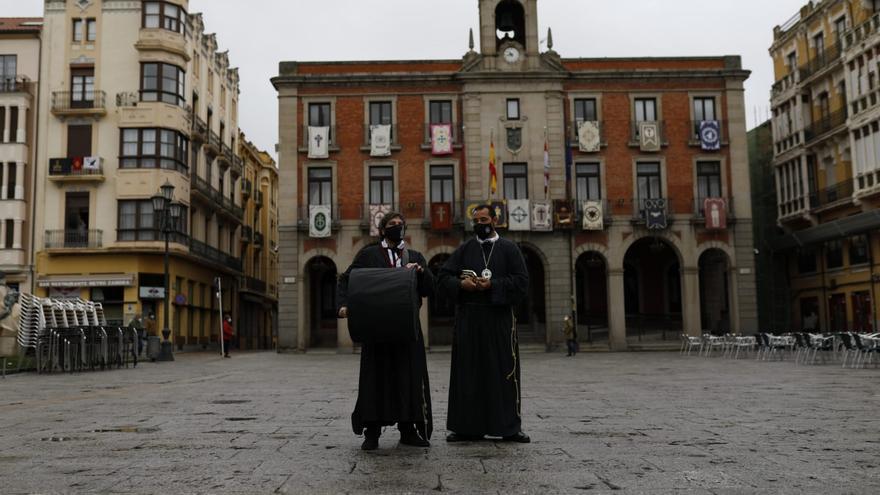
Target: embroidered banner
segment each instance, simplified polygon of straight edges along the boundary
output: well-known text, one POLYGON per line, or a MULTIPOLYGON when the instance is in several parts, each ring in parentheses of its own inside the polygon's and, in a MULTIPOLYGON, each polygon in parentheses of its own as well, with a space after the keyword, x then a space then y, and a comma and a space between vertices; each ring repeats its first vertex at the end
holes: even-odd
POLYGON ((430 127, 431 134, 432 152, 433 155, 447 155, 452 154, 453 150, 452 139, 452 128, 450 124, 432 124, 430 127))
POLYGON ((645 199, 645 207, 644 212, 645 216, 646 226, 649 230, 662 230, 667 228, 667 221, 666 200, 658 198, 656 199, 645 199))
POLYGON ((308 158, 313 159, 325 159, 329 157, 329 127, 321 127, 309 126, 308 131, 309 142, 308 149, 308 158))
POLYGON ((712 151, 716 151, 720 149, 720 122, 712 120, 714 121, 700 121, 699 134, 702 150, 712 151))
POLYGON ((371 156, 376 157, 386 157, 391 155, 391 125, 370 125, 371 156))
POLYGON ((573 229, 574 220, 571 201, 566 200, 554 200, 554 224, 556 229, 564 230, 573 229))
POLYGON ((578 134, 579 150, 582 152, 586 152, 591 153, 600 151, 600 146, 601 140, 599 122, 595 121, 579 121, 577 130, 578 134))
POLYGON ((725 200, 721 198, 706 198, 703 204, 703 208, 705 219, 705 227, 709 230, 722 230, 726 229, 726 207, 725 200))
POLYGON ((49 161, 49 165, 50 175, 66 175, 70 174, 72 161, 67 158, 51 158, 49 161))
POLYGON ((71 164, 71 168, 72 172, 77 173, 82 171, 84 158, 82 157, 73 157, 72 160, 71 164))
POLYGON ((532 229, 534 231, 552 231, 552 203, 548 200, 537 200, 532 203, 532 213, 531 217, 532 229))
POLYGON ((500 200, 498 201, 493 201, 490 203, 494 210, 495 210, 497 223, 496 226, 499 228, 508 228, 508 213, 507 200, 500 200))
POLYGON ((331 217, 331 207, 328 205, 309 205, 309 236, 313 238, 323 238, 330 237, 332 224, 331 217))
POLYGON ((431 229, 437 231, 447 231, 451 230, 452 224, 452 203, 431 203, 431 229))
POLYGON ((83 169, 90 170, 100 170, 101 158, 97 156, 90 156, 88 157, 84 157, 83 162, 83 169))
POLYGON ((509 231, 528 231, 531 229, 530 210, 530 201, 526 199, 524 200, 508 200, 508 215, 509 231))
POLYGON ((583 209, 582 229, 586 231, 598 231, 604 229, 602 203, 597 201, 584 201, 582 205, 583 209))
POLYGON ((379 236, 379 225, 384 216, 391 211, 392 207, 391 205, 383 204, 377 205, 369 205, 370 233, 371 236, 375 237, 379 236))
POLYGON ((639 138, 640 151, 654 152, 660 151, 660 145, 659 126, 657 122, 651 121, 638 122, 639 138))

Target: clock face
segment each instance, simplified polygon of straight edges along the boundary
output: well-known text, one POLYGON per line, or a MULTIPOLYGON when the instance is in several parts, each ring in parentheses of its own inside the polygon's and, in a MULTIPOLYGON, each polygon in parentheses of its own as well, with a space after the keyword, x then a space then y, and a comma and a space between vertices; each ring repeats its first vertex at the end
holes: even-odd
POLYGON ((504 59, 509 63, 514 63, 519 60, 520 54, 518 50, 514 47, 508 47, 503 51, 504 59))

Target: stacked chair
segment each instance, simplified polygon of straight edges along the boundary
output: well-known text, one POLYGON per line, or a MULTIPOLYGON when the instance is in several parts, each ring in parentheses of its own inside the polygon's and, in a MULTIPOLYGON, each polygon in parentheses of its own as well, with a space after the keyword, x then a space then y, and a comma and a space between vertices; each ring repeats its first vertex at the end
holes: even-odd
POLYGON ((137 352, 138 334, 133 328, 108 326, 101 303, 81 299, 65 300, 38 297, 23 293, 20 298, 20 316, 18 332, 18 343, 24 354, 32 352, 35 356, 37 371, 41 373, 60 371, 72 372, 137 365, 137 352))

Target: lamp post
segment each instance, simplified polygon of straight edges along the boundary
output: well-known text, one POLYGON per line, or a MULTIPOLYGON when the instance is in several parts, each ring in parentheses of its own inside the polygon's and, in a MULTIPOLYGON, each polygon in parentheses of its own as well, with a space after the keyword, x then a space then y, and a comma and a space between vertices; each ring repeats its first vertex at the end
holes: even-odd
POLYGON ((159 216, 159 223, 164 236, 165 245, 164 250, 164 326, 162 330, 163 341, 161 342, 160 351, 157 361, 173 361, 172 344, 169 339, 171 334, 169 323, 170 310, 169 306, 170 294, 169 255, 169 237, 182 213, 182 204, 173 200, 173 193, 175 188, 167 179, 165 184, 160 187, 160 192, 151 197, 154 213, 159 216))

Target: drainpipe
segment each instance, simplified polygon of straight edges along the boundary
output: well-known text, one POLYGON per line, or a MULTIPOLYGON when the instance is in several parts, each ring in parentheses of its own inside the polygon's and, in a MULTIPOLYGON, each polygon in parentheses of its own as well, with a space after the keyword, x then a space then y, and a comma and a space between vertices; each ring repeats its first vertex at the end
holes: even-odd
POLYGON ((870 271, 869 282, 871 293, 871 300, 873 321, 872 322, 872 330, 876 332, 877 324, 877 301, 875 291, 875 277, 874 272, 875 262, 873 252, 873 240, 870 231, 865 234, 867 237, 869 262, 870 264, 870 271))
POLYGON ((39 33, 35 35, 39 43, 38 58, 38 80, 34 90, 36 103, 34 114, 34 125, 32 129, 34 146, 32 157, 33 157, 31 179, 32 177, 31 191, 30 240, 29 250, 30 294, 34 295, 35 289, 35 265, 36 261, 35 256, 37 250, 35 245, 37 192, 38 187, 37 174, 38 166, 37 161, 39 146, 40 130, 40 99, 42 95, 39 89, 42 79, 42 33, 45 25, 42 25, 39 33))

